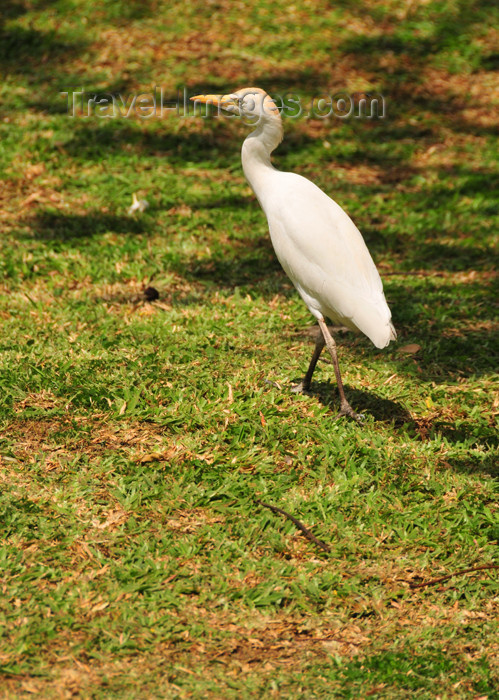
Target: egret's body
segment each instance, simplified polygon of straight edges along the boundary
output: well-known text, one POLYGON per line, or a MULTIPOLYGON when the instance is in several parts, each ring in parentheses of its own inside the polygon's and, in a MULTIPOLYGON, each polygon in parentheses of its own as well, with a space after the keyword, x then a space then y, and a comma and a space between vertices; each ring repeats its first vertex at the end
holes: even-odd
POLYGON ((258 88, 247 88, 230 95, 220 96, 209 95, 192 98, 199 101, 219 104, 225 109, 258 119, 255 130, 245 139, 242 148, 242 163, 244 172, 267 217, 272 243, 279 261, 311 312, 318 321, 321 331, 310 367, 301 386, 305 391, 309 388, 312 374, 322 349, 325 343, 332 354, 341 400, 341 414, 355 415, 344 395, 334 341, 324 321, 328 318, 353 330, 363 332, 379 348, 385 347, 396 335, 391 319, 391 314, 385 299, 380 277, 360 232, 342 208, 309 180, 297 174, 278 171, 271 164, 270 155, 282 139, 282 122, 277 109, 269 96, 258 88))

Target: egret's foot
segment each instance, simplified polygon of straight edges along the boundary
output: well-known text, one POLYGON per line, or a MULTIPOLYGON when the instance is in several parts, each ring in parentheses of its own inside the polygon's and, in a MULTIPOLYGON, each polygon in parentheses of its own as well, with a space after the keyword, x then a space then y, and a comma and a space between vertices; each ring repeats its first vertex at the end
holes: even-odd
POLYGON ((347 416, 352 418, 358 422, 362 422, 364 418, 364 414, 359 414, 354 411, 348 402, 345 402, 341 404, 340 412, 335 416, 335 420, 343 416, 347 416))
POLYGON ((308 395, 310 391, 310 384, 306 384, 303 380, 293 385, 292 384, 290 388, 293 393, 299 393, 303 394, 308 395))

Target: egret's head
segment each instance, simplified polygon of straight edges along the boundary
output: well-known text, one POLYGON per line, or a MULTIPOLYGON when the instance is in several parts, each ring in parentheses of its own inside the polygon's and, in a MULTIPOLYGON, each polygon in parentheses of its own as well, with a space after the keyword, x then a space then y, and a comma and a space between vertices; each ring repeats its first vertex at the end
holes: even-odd
POLYGON ((212 94, 195 96, 190 98, 196 103, 209 104, 219 107, 226 111, 244 117, 250 124, 256 124, 263 120, 276 119, 280 120, 280 114, 272 98, 263 90, 259 88, 249 87, 238 90, 234 93, 223 95, 216 95, 212 94))

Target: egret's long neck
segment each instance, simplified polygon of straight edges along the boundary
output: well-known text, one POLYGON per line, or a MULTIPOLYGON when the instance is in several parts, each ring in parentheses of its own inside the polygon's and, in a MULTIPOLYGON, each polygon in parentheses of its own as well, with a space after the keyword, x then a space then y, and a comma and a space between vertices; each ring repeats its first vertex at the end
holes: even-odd
POLYGON ((243 143, 241 156, 242 160, 243 171, 253 190, 260 201, 262 200, 262 189, 265 177, 269 172, 274 170, 271 161, 270 156, 273 150, 278 146, 282 139, 283 135, 283 130, 280 116, 276 115, 261 121, 257 128, 247 137, 243 143))

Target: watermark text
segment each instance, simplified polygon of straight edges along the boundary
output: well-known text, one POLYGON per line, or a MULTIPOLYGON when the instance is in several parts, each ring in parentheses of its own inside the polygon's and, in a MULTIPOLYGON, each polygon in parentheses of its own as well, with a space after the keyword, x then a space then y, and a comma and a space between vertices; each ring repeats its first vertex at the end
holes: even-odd
MULTIPOLYGON (((133 92, 128 94, 105 92, 91 92, 82 87, 59 92, 66 101, 67 115, 72 118, 86 118, 95 117, 103 119, 130 118, 146 119, 160 118, 173 112, 182 118, 223 116, 229 118, 237 115, 225 113, 223 109, 190 101, 188 89, 178 90, 174 98, 166 93, 163 87, 155 86, 151 92, 133 92)), ((281 94, 272 94, 272 99, 283 118, 294 119, 304 118, 315 119, 347 118, 366 119, 382 119, 386 117, 386 106, 384 96, 378 92, 362 91, 351 93, 341 90, 334 93, 325 92, 309 97, 304 97, 291 91, 281 94)))

